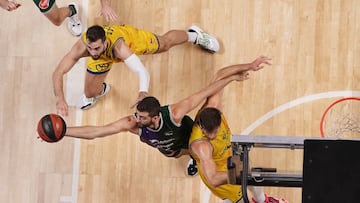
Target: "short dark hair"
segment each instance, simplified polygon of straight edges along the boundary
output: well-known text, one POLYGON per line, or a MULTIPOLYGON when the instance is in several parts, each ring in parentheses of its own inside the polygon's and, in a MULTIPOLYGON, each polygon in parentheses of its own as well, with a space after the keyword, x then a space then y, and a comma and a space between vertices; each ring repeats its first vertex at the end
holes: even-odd
POLYGON ((98 25, 94 25, 90 27, 89 27, 86 33, 86 37, 90 42, 94 42, 100 39, 103 41, 105 41, 106 37, 105 36, 105 32, 103 28, 104 27, 102 27, 98 25))
POLYGON ((160 102, 155 97, 149 96, 150 97, 146 97, 138 103, 137 108, 138 111, 143 112, 148 112, 150 117, 157 116, 158 116, 160 111, 160 106, 161 108, 160 102))
POLYGON ((221 125, 221 112, 216 108, 211 107, 207 107, 202 110, 198 116, 198 124, 205 130, 209 132, 211 132, 221 125))

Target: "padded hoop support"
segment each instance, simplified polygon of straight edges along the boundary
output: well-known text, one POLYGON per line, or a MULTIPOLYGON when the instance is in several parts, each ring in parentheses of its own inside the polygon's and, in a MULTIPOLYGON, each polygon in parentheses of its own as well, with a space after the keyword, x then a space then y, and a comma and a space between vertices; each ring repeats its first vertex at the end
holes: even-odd
POLYGON ((258 170, 250 171, 249 173, 249 152, 252 147, 267 148, 285 148, 293 150, 296 149, 304 149, 304 139, 313 139, 310 137, 298 137, 276 136, 260 136, 238 135, 233 135, 231 139, 232 144, 233 148, 234 157, 240 155, 240 159, 243 163, 243 166, 241 170, 240 175, 235 181, 231 180, 237 184, 241 184, 242 188, 243 198, 245 203, 249 203, 247 195, 247 185, 256 186, 264 186, 287 187, 302 187, 302 174, 290 173, 281 174, 276 172, 276 169, 269 169, 255 168, 258 170))
MULTIPOLYGON (((240 155, 240 160, 243 161, 243 167, 240 173, 240 176, 236 176, 236 180, 232 179, 229 183, 234 182, 242 185, 243 198, 245 203, 249 203, 247 195, 247 185, 256 186, 264 186, 287 187, 304 187, 303 178, 304 174, 310 174, 320 178, 321 174, 314 174, 310 167, 304 167, 302 174, 297 173, 278 173, 273 169, 255 168, 257 169, 249 172, 249 152, 252 147, 271 148, 287 148, 292 150, 297 149, 304 149, 304 163, 312 163, 312 160, 307 160, 307 157, 315 156, 316 150, 307 150, 305 143, 316 143, 318 142, 330 145, 326 143, 339 143, 341 144, 350 142, 347 140, 340 140, 336 138, 325 138, 327 139, 307 137, 283 136, 260 136, 238 135, 233 135, 231 139, 233 150, 233 158, 240 155)), ((353 139, 350 141, 357 141, 359 147, 355 147, 360 149, 360 139, 353 139)), ((335 170, 336 167, 328 167, 327 170, 335 170)), ((335 166, 337 162, 329 162, 335 166)), ((232 165, 228 159, 228 165, 233 166, 232 165)), ((333 182, 335 186, 338 182, 333 182)), ((341 149, 345 148, 343 145, 341 149)), ((360 183, 360 176, 359 181, 360 183)))
POLYGON ((276 169, 270 169, 256 168, 256 170, 249 172, 249 152, 252 147, 271 148, 303 149, 304 145, 304 139, 309 139, 304 137, 296 137, 274 136, 259 136, 237 135, 233 135, 231 139, 233 148, 234 156, 240 155, 240 158, 243 164, 239 177, 237 177, 235 181, 233 180, 230 182, 236 182, 236 184, 241 184, 242 188, 243 199, 245 203, 250 203, 247 194, 247 185, 256 186, 266 186, 289 187, 302 187, 302 174, 282 174, 276 173, 276 169))
POLYGON ((318 140, 305 140, 304 145, 303 183, 302 194, 302 202, 305 203, 333 202, 359 202, 360 174, 360 163, 357 156, 360 152, 360 140, 328 140, 320 139, 318 140))

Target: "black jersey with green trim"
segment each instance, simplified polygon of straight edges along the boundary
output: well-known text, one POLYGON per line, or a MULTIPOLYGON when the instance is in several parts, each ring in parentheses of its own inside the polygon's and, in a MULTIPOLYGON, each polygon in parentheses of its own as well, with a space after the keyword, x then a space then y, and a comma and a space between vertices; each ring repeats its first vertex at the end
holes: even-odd
POLYGON ((170 110, 170 106, 162 106, 160 109, 160 121, 158 129, 154 129, 147 127, 141 129, 140 136, 140 140, 146 143, 151 146, 157 148, 162 154, 169 155, 182 149, 188 149, 188 143, 194 121, 187 115, 182 119, 181 124, 176 124, 172 119, 170 110))

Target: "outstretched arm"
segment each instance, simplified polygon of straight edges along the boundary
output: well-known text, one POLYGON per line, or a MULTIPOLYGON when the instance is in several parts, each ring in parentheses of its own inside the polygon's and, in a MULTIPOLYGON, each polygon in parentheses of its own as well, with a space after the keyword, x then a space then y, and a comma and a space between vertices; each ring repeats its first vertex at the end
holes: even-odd
POLYGON ((234 80, 238 80, 240 79, 238 75, 233 75, 214 82, 209 85, 201 90, 184 99, 177 103, 173 104, 170 106, 173 118, 176 123, 180 122, 184 116, 196 107, 201 103, 205 101, 206 98, 218 92, 224 88, 229 83, 234 80))
POLYGON ((271 65, 269 61, 272 59, 264 56, 260 56, 252 62, 251 63, 243 64, 239 64, 226 67, 221 69, 217 71, 213 79, 213 81, 219 80, 230 76, 236 74, 252 70, 253 71, 257 71, 263 68, 265 64, 266 65, 271 65))
POLYGON ((86 56, 86 52, 87 53, 85 44, 79 39, 76 43, 68 53, 62 59, 53 73, 53 88, 56 99, 56 105, 57 113, 61 115, 66 116, 68 115, 68 105, 66 102, 63 89, 63 76, 69 71, 70 71, 77 61, 82 57, 86 56))
POLYGON ((108 0, 100 0, 101 6, 101 14, 105 19, 108 22, 112 21, 116 21, 118 18, 118 17, 115 11, 111 8, 110 3, 108 0))
MULTIPOLYGON (((201 108, 202 109, 207 107, 211 107, 219 109, 221 112, 221 98, 223 93, 223 89, 221 89, 221 90, 213 94, 208 97, 207 97, 205 102, 201 108)), ((248 74, 249 76, 248 72, 245 71, 238 74, 238 81, 248 80, 248 74)))
MULTIPOLYGON (((261 69, 262 69, 264 64, 268 65, 272 65, 269 62, 270 58, 263 56, 256 58, 252 63, 234 65, 223 68, 216 72, 216 73, 212 81, 214 82, 235 74, 239 74, 242 78, 241 80, 245 80, 249 78, 249 76, 248 71, 252 70, 253 71, 257 71, 261 69)), ((218 109, 221 110, 221 98, 223 91, 223 90, 220 91, 208 97, 202 108, 209 107, 213 107, 218 109)))
MULTIPOLYGON (((218 93, 229 83, 234 80, 241 81, 248 79, 248 75, 247 71, 251 70, 255 71, 259 70, 263 68, 262 64, 266 64, 270 65, 269 61, 270 59, 266 57, 260 57, 251 63, 247 64, 241 64, 229 66, 221 69, 216 73, 214 78, 210 84, 206 87, 192 95, 179 102, 175 104, 171 105, 172 115, 175 122, 179 122, 183 117, 197 106, 206 99, 218 93)), ((219 99, 219 95, 216 95, 217 99, 219 99)))
POLYGON ((136 125, 136 120, 133 115, 129 115, 109 124, 102 126, 91 126, 71 127, 67 127, 66 133, 65 136, 74 137, 84 139, 92 139, 109 136, 112 135, 122 132, 126 132, 128 131, 132 133, 137 134, 139 133, 139 130, 136 125))

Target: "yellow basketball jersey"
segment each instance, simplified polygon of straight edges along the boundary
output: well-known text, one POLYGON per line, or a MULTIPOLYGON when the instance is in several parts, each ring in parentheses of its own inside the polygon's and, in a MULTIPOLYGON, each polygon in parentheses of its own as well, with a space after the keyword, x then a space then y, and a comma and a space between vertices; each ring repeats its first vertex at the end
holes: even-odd
MULTIPOLYGON (((121 60, 116 58, 114 54, 113 50, 118 40, 122 39, 129 47, 131 51, 137 55, 153 54, 157 52, 159 48, 159 43, 156 35, 149 31, 145 30, 141 30, 128 25, 111 25, 109 26, 104 26, 105 35, 108 45, 104 53, 96 61, 89 57, 88 64, 88 71, 95 73, 101 73, 106 72, 110 70, 113 63, 121 62, 121 60)), ((83 42, 86 44, 86 33, 84 33, 82 37, 83 42)))
MULTIPOLYGON (((208 139, 202 132, 198 124, 194 124, 193 128, 192 133, 189 140, 189 149, 191 149, 190 144, 198 140, 208 141, 212 145, 213 149, 212 157, 216 164, 217 170, 223 172, 227 172, 227 158, 232 156, 232 151, 230 137, 231 139, 231 132, 226 120, 223 114, 221 116, 221 123, 219 131, 215 139, 213 140, 208 139)), ((242 197, 241 186, 239 185, 235 185, 227 184, 216 187, 211 186, 211 185, 207 180, 202 170, 201 163, 197 156, 190 151, 190 152, 197 162, 199 174, 204 183, 211 191, 215 195, 222 199, 227 199, 233 202, 239 201, 242 197)))

